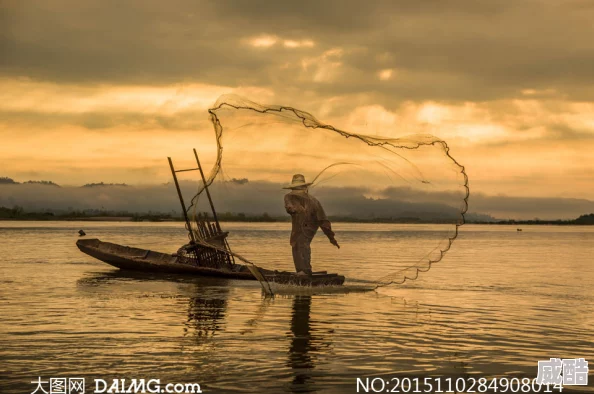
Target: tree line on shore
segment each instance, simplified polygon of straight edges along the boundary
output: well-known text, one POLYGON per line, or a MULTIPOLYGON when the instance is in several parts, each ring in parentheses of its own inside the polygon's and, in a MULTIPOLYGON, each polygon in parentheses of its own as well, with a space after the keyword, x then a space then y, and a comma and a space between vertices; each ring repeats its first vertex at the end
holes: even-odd
MULTIPOLYGON (((104 220, 109 218, 133 221, 184 221, 183 217, 180 213, 173 211, 169 213, 157 212, 133 213, 126 211, 117 211, 90 209, 80 210, 71 210, 64 212, 55 212, 47 210, 40 212, 28 212, 18 205, 12 208, 0 207, 0 220, 104 220)), ((450 218, 436 218, 432 220, 422 220, 416 217, 374 217, 362 218, 350 216, 330 216, 329 220, 337 222, 380 223, 436 223, 451 224, 455 222, 450 218)), ((467 221, 467 223, 478 224, 527 225, 594 225, 594 213, 582 215, 574 220, 504 220, 484 222, 480 221, 467 221)), ((289 215, 279 216, 272 216, 267 213, 257 215, 231 212, 224 212, 217 215, 219 220, 225 222, 231 221, 236 222, 286 222, 290 221, 289 215)))
MULTIPOLYGON (((27 184, 37 184, 51 186, 62 187, 56 183, 52 181, 40 180, 31 180, 23 182, 19 182, 9 177, 0 177, 0 184, 14 185, 27 184)), ((111 186, 122 186, 126 187, 129 186, 125 183, 109 183, 99 182, 97 183, 88 183, 80 186, 86 188, 92 187, 111 186)))
MULTIPOLYGON (((165 221, 183 221, 184 219, 182 215, 176 212, 167 213, 159 212, 132 213, 127 211, 120 211, 89 209, 79 210, 71 210, 64 212, 55 212, 48 210, 40 212, 33 212, 25 211, 23 207, 17 205, 12 208, 0 207, 0 220, 97 220, 110 218, 123 219, 131 221, 152 221, 156 222, 165 221)), ((273 217, 266 213, 259 215, 247 215, 244 213, 236 213, 226 212, 217 214, 219 221, 258 222, 266 222, 289 221, 290 217, 273 217)))
POLYGON ((543 220, 539 219, 527 220, 515 220, 511 219, 507 220, 501 220, 493 222, 486 222, 476 221, 470 223, 477 224, 490 224, 513 225, 594 225, 594 213, 582 215, 575 219, 565 220, 558 219, 556 220, 543 220))

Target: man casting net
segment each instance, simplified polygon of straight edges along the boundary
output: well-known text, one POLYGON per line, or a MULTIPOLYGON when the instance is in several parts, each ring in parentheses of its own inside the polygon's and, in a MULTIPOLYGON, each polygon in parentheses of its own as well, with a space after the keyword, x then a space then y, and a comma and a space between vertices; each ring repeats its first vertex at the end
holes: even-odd
MULTIPOLYGON (((392 137, 371 136, 349 132, 321 122, 309 113, 290 107, 261 105, 237 96, 225 95, 220 98, 209 112, 214 129, 215 160, 206 180, 218 204, 229 206, 246 217, 262 215, 280 220, 291 214, 295 233, 296 200, 323 203, 323 209, 309 210, 307 215, 320 215, 310 220, 301 220, 302 231, 284 239, 262 236, 256 244, 233 243, 233 251, 258 267, 291 271, 321 271, 338 272, 347 277, 347 283, 363 282, 384 285, 413 279, 442 259, 457 236, 459 226, 463 224, 469 192, 465 169, 451 156, 447 143, 431 135, 398 135, 398 130, 385 130, 384 134, 392 137), (308 183, 306 188, 289 194, 305 195, 286 198, 283 188, 293 176, 302 176, 294 181, 308 183), (318 227, 324 232, 332 244, 320 236, 313 238, 318 227)), ((196 214, 199 201, 203 198, 205 185, 201 184, 189 210, 196 214)), ((289 223, 282 229, 290 230, 289 223)))

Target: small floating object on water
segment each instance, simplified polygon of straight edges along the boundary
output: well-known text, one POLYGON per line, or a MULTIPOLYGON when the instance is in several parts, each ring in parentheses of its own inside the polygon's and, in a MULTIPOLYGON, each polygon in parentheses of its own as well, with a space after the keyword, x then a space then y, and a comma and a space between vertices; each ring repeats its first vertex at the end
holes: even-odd
POLYGON ((518 233, 519 232, 524 231, 520 228, 517 228, 518 233))
POLYGON ((81 228, 81 230, 79 230, 78 234, 80 235, 78 236, 82 236, 81 237, 86 235, 86 234, 81 228))

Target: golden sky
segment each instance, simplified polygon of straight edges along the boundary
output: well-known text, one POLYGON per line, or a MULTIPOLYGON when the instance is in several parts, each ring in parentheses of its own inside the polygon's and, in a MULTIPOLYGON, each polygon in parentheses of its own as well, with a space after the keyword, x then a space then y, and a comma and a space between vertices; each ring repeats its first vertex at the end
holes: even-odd
POLYGON ((0 20, 0 174, 21 181, 43 179, 70 186, 92 182, 150 184, 170 181, 166 156, 190 163, 192 146, 201 150, 206 166, 214 159, 213 132, 206 111, 221 94, 235 93, 261 103, 286 105, 308 111, 322 121, 348 131, 393 137, 416 133, 430 133, 447 141, 455 158, 466 167, 473 193, 530 197, 558 197, 594 199, 594 27, 594 3, 586 1, 476 1, 472 0, 372 2, 346 1, 254 2, 144 1, 126 2, 92 1, 3 2, 0 20))

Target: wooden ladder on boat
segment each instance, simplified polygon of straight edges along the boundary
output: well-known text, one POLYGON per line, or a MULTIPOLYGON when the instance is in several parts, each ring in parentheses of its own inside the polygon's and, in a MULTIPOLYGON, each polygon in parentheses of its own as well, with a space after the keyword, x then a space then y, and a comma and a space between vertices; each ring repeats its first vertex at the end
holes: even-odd
POLYGON ((190 240, 190 246, 181 248, 178 252, 178 256, 182 262, 190 264, 218 269, 226 267, 232 267, 235 263, 233 255, 219 250, 222 249, 231 252, 227 239, 228 232, 223 232, 221 228, 203 170, 198 157, 196 149, 193 149, 197 167, 195 168, 175 170, 171 157, 168 157, 169 164, 177 191, 190 240), (177 172, 199 171, 212 212, 214 222, 211 222, 207 213, 195 215, 195 230, 192 226, 179 184, 177 172), (202 245, 198 240, 202 240, 205 243, 213 245, 216 249, 202 245))

